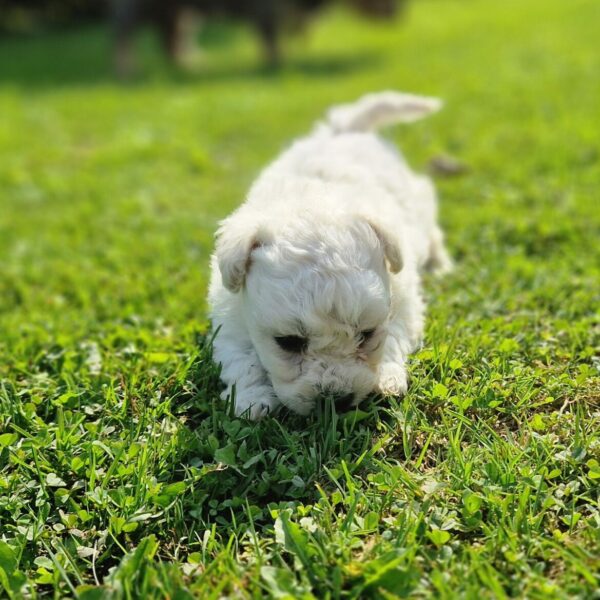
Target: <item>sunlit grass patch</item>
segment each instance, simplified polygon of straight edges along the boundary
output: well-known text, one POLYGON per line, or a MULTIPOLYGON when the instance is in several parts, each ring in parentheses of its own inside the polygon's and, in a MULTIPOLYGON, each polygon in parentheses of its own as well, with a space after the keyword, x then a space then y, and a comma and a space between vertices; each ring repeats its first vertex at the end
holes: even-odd
POLYGON ((102 27, 47 35, 30 42, 1 39, 0 98, 0 596, 155 597, 391 598, 404 596, 589 598, 597 594, 600 550, 600 381, 598 375, 598 283, 600 276, 597 125, 599 13, 594 1, 502 3, 423 0, 414 4, 406 19, 387 26, 363 25, 336 10, 315 24, 308 39, 292 43, 282 71, 264 72, 257 60, 249 32, 236 26, 224 44, 206 40, 206 68, 193 76, 174 72, 163 63, 149 37, 140 40, 145 70, 129 87, 114 82, 107 54, 108 34, 102 27), (411 388, 403 400, 371 399, 354 412, 338 415, 326 397, 308 420, 286 413, 255 425, 234 417, 221 399, 218 367, 212 362, 205 299, 212 236, 218 220, 239 204, 258 169, 296 136, 309 129, 329 104, 385 87, 443 96, 447 108, 433 119, 388 133, 416 167, 426 169, 431 157, 451 155, 467 168, 458 176, 439 179, 441 216, 458 269, 448 277, 425 281, 429 308, 426 341, 411 363, 411 388))

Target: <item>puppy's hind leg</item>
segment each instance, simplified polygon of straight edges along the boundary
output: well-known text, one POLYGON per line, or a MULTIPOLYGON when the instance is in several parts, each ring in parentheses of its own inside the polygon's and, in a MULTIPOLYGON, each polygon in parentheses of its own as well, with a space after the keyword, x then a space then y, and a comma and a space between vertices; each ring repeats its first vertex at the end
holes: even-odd
POLYGON ((430 240, 429 258, 424 268, 436 275, 443 275, 452 271, 454 265, 452 260, 445 247, 443 234, 440 228, 436 225, 431 233, 430 240))
POLYGON ((231 397, 234 402, 236 416, 244 416, 253 421, 259 420, 276 411, 280 404, 270 383, 266 372, 260 362, 258 355, 249 341, 244 342, 220 330, 215 339, 214 346, 214 359, 221 364, 221 379, 227 384, 227 388, 221 395, 222 399, 226 400, 231 397))

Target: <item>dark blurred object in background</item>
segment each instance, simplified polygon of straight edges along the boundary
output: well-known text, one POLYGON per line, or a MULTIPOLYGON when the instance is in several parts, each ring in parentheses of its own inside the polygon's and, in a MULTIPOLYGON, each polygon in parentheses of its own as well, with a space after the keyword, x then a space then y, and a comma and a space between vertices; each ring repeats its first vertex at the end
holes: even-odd
POLYGON ((184 66, 197 52, 197 34, 203 20, 219 17, 245 21, 255 29, 261 40, 267 65, 275 67, 281 60, 280 40, 283 32, 302 29, 313 16, 327 6, 335 4, 348 5, 360 15, 377 19, 391 19, 409 0, 0 0, 0 31, 16 34, 31 33, 49 26, 62 26, 103 19, 109 17, 114 37, 114 61, 117 74, 125 79, 136 71, 134 37, 140 27, 148 25, 158 33, 165 53, 174 62, 184 66))
MULTIPOLYGON (((258 33, 263 45, 266 63, 275 67, 281 60, 280 37, 283 30, 301 28, 320 9, 337 0, 170 0, 111 0, 111 12, 115 30, 115 65, 118 74, 123 77, 131 75, 135 69, 133 49, 133 36, 140 25, 147 23, 157 29, 166 53, 173 62, 185 64, 187 55, 193 50, 199 21, 216 16, 243 20, 250 23, 258 33)), ((376 18, 390 18, 394 16, 398 8, 406 0, 345 0, 363 15, 376 18)))
POLYGON ((43 26, 63 25, 103 18, 106 13, 106 0, 0 0, 0 31, 12 33, 29 33, 43 26))

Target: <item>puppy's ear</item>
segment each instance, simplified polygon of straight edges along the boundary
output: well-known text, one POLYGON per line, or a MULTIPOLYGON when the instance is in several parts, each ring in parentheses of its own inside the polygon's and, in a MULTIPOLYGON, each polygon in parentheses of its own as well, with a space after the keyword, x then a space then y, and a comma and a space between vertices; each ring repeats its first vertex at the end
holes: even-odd
POLYGON ((391 273, 395 274, 401 271, 403 265, 403 261, 400 246, 396 237, 386 226, 374 221, 370 219, 366 220, 375 233, 380 242, 391 273))
POLYGON ((236 293, 241 289, 244 284, 246 276, 251 264, 251 255, 254 250, 262 246, 266 241, 266 234, 259 226, 249 227, 237 219, 230 218, 225 220, 221 225, 216 235, 216 257, 224 286, 231 292, 236 293))

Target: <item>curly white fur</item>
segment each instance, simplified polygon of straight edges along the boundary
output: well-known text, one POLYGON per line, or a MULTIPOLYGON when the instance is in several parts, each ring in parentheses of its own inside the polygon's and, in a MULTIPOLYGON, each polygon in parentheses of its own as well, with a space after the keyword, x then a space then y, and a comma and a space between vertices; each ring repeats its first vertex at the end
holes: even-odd
POLYGON ((407 389, 406 359, 422 338, 424 307, 420 292, 420 272, 426 266, 442 272, 451 266, 436 219, 437 201, 430 179, 412 172, 398 151, 369 130, 385 124, 418 119, 440 108, 439 100, 391 92, 367 95, 354 104, 335 107, 310 135, 294 144, 264 171, 252 187, 245 203, 220 224, 213 261, 209 298, 213 328, 218 331, 214 344, 215 359, 222 365, 221 377, 227 386, 224 397, 234 394, 236 414, 258 419, 276 410, 282 404, 301 414, 309 414, 320 394, 331 393, 357 404, 372 391, 401 396, 407 389), (275 338, 294 336, 306 341, 299 352, 282 349, 275 338))

